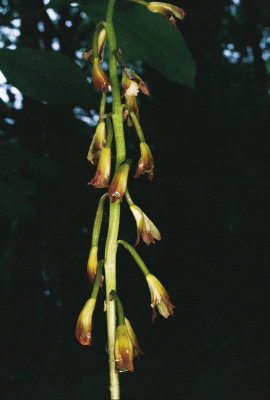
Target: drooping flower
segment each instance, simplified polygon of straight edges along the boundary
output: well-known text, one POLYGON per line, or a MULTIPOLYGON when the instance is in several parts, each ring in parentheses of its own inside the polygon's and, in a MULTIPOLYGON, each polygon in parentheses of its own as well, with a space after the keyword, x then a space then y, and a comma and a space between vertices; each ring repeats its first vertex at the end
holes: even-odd
POLYGON ((132 344, 133 348, 133 353, 134 357, 139 357, 139 356, 144 354, 139 345, 138 342, 137 338, 133 329, 128 319, 125 316, 125 322, 128 334, 132 344))
POLYGON ((111 85, 111 83, 105 72, 102 69, 100 65, 100 60, 97 56, 93 59, 93 63, 92 80, 95 87, 98 91, 105 91, 105 92, 109 91, 109 89, 111 85))
POLYGON ((96 246, 92 246, 90 250, 87 266, 87 273, 90 281, 93 283, 95 279, 98 265, 98 256, 97 258, 98 247, 96 246))
POLYGON ((112 200, 112 202, 119 200, 121 201, 126 190, 127 186, 127 181, 130 168, 131 164, 131 160, 128 160, 121 164, 116 173, 115 173, 111 183, 108 191, 108 195, 112 200))
POLYGON ((104 120, 100 120, 102 121, 99 121, 93 138, 88 152, 87 159, 95 166, 98 162, 100 151, 105 147, 106 141, 106 125, 104 120))
POLYGON ((92 335, 92 317, 95 307, 96 302, 96 298, 89 298, 82 309, 80 313, 77 321, 76 330, 75 334, 78 341, 83 345, 91 345, 92 335))
POLYGON ((124 90, 124 94, 128 95, 129 96, 137 96, 137 95, 140 89, 144 94, 149 95, 150 95, 149 89, 147 85, 140 76, 135 73, 136 72, 129 68, 124 68, 122 71, 122 86, 124 90))
POLYGON ((144 142, 140 142, 141 157, 140 158, 137 167, 136 173, 134 177, 138 178, 143 174, 147 173, 150 180, 152 180, 154 175, 154 163, 151 151, 148 145, 144 142))
POLYGON ((115 351, 115 363, 116 369, 120 372, 130 371, 134 372, 133 359, 134 355, 133 350, 133 346, 127 330, 126 324, 121 324, 123 325, 118 325, 116 332, 115 351))
POLYGON ((100 151, 100 155, 98 163, 95 174, 91 181, 87 184, 92 184, 95 188, 104 188, 109 186, 110 175, 111 165, 111 150, 109 147, 105 147, 100 151))
MULTIPOLYGON (((137 118, 138 120, 139 118, 139 110, 137 101, 136 96, 130 96, 126 94, 125 95, 126 105, 133 111, 137 118)), ((129 109, 127 108, 125 108, 123 112, 123 117, 125 121, 127 118, 127 123, 129 127, 133 126, 133 121, 131 117, 129 115, 129 109)))
POLYGON ((147 4, 148 11, 149 10, 155 13, 159 13, 169 20, 170 23, 174 26, 176 26, 176 22, 175 18, 182 20, 183 20, 186 14, 186 12, 182 9, 174 5, 162 2, 151 2, 147 4))
MULTIPOLYGON (((103 58, 104 49, 106 40, 106 34, 107 36, 106 30, 105 28, 101 28, 98 34, 98 54, 100 58, 101 62, 103 58)), ((82 57, 84 59, 89 63, 92 61, 93 61, 94 56, 93 55, 93 48, 89 48, 83 52, 82 57)))
POLYGON ((155 276, 151 274, 147 274, 146 277, 147 282, 150 290, 151 298, 151 307, 153 308, 152 321, 154 321, 156 317, 156 309, 154 308, 157 308, 159 312, 164 318, 168 318, 171 315, 173 315, 173 311, 175 307, 171 302, 170 298, 167 292, 163 286, 160 282, 155 276))
POLYGON ((159 231, 152 221, 147 217, 139 207, 133 204, 129 207, 136 221, 137 229, 137 235, 136 246, 139 242, 141 236, 144 242, 148 245, 151 243, 155 243, 154 239, 158 240, 162 239, 159 231))

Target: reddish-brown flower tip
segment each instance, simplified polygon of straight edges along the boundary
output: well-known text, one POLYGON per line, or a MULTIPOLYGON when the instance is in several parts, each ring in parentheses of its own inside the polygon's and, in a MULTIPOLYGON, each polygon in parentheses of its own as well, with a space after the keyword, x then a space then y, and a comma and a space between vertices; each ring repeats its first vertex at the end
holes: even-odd
POLYGON ((106 125, 104 120, 100 120, 98 124, 88 152, 87 159, 95 166, 98 162, 99 158, 100 150, 104 148, 106 144, 106 125))
POLYGON ((110 175, 111 165, 111 149, 107 147, 105 147, 100 151, 100 155, 97 168, 94 176, 90 182, 88 184, 92 185, 96 188, 104 188, 109 186, 110 175))
POLYGON ((98 91, 105 91, 105 92, 109 91, 111 84, 110 80, 102 69, 100 65, 100 59, 96 57, 95 57, 93 61, 93 65, 92 78, 93 83, 95 87, 98 91))
POLYGON ((152 221, 147 217, 139 207, 133 204, 129 207, 132 212, 136 221, 137 229, 137 240, 135 244, 136 246, 139 242, 141 236, 144 242, 148 245, 151 243, 155 243, 154 239, 158 240, 162 239, 159 231, 152 221))
POLYGON ((138 178, 143 174, 147 173, 150 180, 152 180, 154 175, 154 163, 153 159, 152 154, 148 145, 144 142, 140 142, 141 157, 140 158, 138 163, 136 172, 134 178, 138 178))
POLYGON ((167 318, 174 313, 173 311, 175 307, 171 302, 168 293, 160 282, 154 275, 150 274, 149 273, 146 277, 147 282, 150 290, 151 298, 151 307, 153 308, 152 321, 154 321, 156 317, 156 312, 155 308, 157 308, 160 314, 165 318, 167 318))
POLYGON ((117 371, 122 372, 129 371, 133 372, 134 371, 133 360, 133 355, 134 357, 132 343, 130 338, 128 332, 126 325, 119 325, 117 328, 116 332, 115 353, 115 364, 117 371))
POLYGON ((121 201, 126 190, 128 176, 131 164, 131 160, 128 160, 121 164, 117 172, 115 173, 111 183, 108 191, 108 195, 112 200, 112 202, 119 201, 117 200, 121 201))
MULTIPOLYGON (((130 96, 126 94, 125 95, 126 105, 131 108, 131 109, 135 114, 138 120, 139 120, 139 110, 137 101, 136 96, 130 96)), ((131 117, 129 115, 129 109, 127 108, 125 108, 123 112, 123 117, 125 121, 127 118, 127 123, 129 127, 133 126, 133 121, 131 117)))
POLYGON ((173 5, 167 3, 161 2, 149 2, 147 6, 148 10, 153 11, 151 12, 159 13, 169 20, 170 23, 174 26, 176 26, 176 22, 175 18, 182 20, 183 20, 186 14, 186 12, 182 9, 173 5))
POLYGON ((90 298, 85 304, 79 315, 77 322, 75 335, 76 335, 77 340, 83 345, 91 345, 92 335, 92 317, 94 310, 96 302, 96 298, 90 298))

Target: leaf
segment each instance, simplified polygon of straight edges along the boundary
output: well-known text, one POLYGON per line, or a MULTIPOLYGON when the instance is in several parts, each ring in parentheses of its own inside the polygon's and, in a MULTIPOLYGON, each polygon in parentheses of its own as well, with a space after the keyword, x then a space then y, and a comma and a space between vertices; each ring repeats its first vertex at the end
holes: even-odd
MULTIPOLYGON (((168 79, 185 85, 192 88, 194 87, 195 71, 195 63, 188 49, 184 39, 179 29, 175 28, 165 19, 161 15, 150 12, 144 6, 127 2, 117 1, 114 19, 116 32, 119 46, 123 51, 128 61, 141 60, 156 69, 168 79)), ((92 1, 81 0, 77 2, 81 5, 81 9, 96 23, 104 19, 106 10, 107 0, 92 1)), ((73 0, 54 0, 49 3, 50 8, 59 5, 69 5, 73 0)))
POLYGON ((66 105, 79 105, 85 107, 89 107, 91 103, 91 98, 92 88, 86 80, 82 70, 73 61, 63 54, 57 52, 27 48, 21 48, 14 50, 4 49, 0 49, 0 68, 9 82, 20 90, 24 94, 34 99, 47 102, 66 105))

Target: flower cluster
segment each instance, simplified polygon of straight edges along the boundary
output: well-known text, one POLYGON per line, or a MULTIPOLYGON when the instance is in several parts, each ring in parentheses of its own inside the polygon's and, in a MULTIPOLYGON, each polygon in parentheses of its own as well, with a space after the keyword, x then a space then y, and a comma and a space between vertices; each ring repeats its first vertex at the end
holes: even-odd
MULTIPOLYGON (((146 174, 149 180, 153 180, 154 172, 154 160, 150 147, 145 138, 139 119, 139 108, 137 99, 140 92, 149 97, 150 93, 148 86, 140 76, 126 64, 121 50, 115 50, 115 41, 112 37, 112 27, 108 28, 108 22, 100 22, 95 29, 92 48, 83 52, 83 57, 88 64, 92 63, 92 81, 95 88, 102 93, 99 112, 99 120, 87 154, 88 161, 96 167, 95 173, 88 184, 98 189, 103 188, 108 188, 99 201, 93 228, 91 246, 87 266, 87 272, 92 288, 91 296, 86 302, 79 315, 76 327, 76 338, 83 345, 92 345, 92 319, 99 290, 103 282, 102 269, 104 260, 99 260, 99 256, 102 251, 102 247, 100 243, 100 232, 103 219, 103 208, 106 198, 110 203, 110 209, 109 226, 105 252, 105 274, 107 281, 106 299, 109 335, 109 344, 110 360, 114 359, 115 372, 134 371, 133 359, 143 354, 129 320, 125 317, 122 304, 117 293, 112 289, 108 296, 109 288, 116 287, 114 277, 115 260, 118 243, 122 243, 130 253, 145 276, 151 296, 152 322, 156 319, 157 310, 165 319, 174 314, 175 307, 171 301, 168 293, 161 283, 148 269, 134 247, 123 240, 118 240, 119 217, 120 203, 125 198, 136 221, 137 233, 136 247, 141 239, 147 246, 161 239, 161 234, 155 225, 142 210, 133 202, 128 189, 128 181, 132 164, 131 159, 126 159, 126 150, 124 144, 125 122, 135 132, 139 140, 140 155, 136 168, 134 179, 146 174), (111 63, 109 78, 102 67, 105 46, 107 39, 109 43, 111 63), (118 74, 115 62, 121 68, 122 94, 118 87, 118 74), (107 94, 111 89, 113 97, 113 107, 109 110, 107 94), (111 179, 111 167, 115 160, 115 170, 111 179), (116 148, 116 156, 114 159, 114 143, 116 148)), ((160 14, 169 20, 172 25, 176 25, 176 18, 182 20, 186 13, 180 8, 170 4, 161 2, 146 2, 142 0, 131 0, 145 6, 149 11, 160 14)))

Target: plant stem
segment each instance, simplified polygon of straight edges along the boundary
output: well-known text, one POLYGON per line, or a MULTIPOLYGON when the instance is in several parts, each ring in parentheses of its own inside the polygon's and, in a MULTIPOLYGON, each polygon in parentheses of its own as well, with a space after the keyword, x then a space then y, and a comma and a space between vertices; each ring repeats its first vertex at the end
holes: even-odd
POLYGON ((98 246, 100 231, 103 216, 103 212, 104 202, 107 197, 107 193, 101 197, 99 201, 97 210, 94 222, 93 230, 92 235, 92 240, 91 247, 98 246))
POLYGON ((140 256, 133 246, 131 245, 127 242, 123 240, 118 240, 118 243, 122 244, 130 253, 133 258, 141 270, 144 275, 146 276, 151 273, 150 272, 140 256))
MULTIPOLYGON (((110 208, 109 225, 105 251, 105 269, 106 291, 107 313, 108 346, 109 360, 110 384, 110 400, 120 400, 120 396, 119 377, 115 367, 114 349, 115 345, 116 317, 115 302, 110 300, 110 292, 116 290, 116 260, 117 242, 120 219, 120 201, 112 203, 110 200, 110 208)), ((113 13, 116 0, 109 0, 108 3, 105 24, 109 46, 109 62, 110 78, 112 85, 112 93, 113 99, 112 116, 116 149, 116 170, 125 159, 126 155, 122 111, 119 83, 117 73, 117 63, 113 52, 118 49, 113 24, 113 13)))
POLYGON ((102 269, 104 262, 104 260, 100 260, 98 264, 95 281, 94 284, 91 295, 91 298, 97 298, 98 293, 100 286, 102 274, 102 269))

